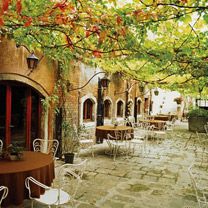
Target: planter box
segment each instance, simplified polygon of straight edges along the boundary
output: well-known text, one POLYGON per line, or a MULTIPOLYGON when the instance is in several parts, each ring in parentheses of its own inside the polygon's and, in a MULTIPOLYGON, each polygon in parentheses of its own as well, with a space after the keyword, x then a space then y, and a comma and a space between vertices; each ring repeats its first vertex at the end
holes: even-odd
POLYGON ((197 132, 195 131, 197 131, 201 133, 205 133, 204 125, 208 122, 208 118, 207 117, 199 116, 197 117, 189 117, 188 120, 189 131, 197 132))

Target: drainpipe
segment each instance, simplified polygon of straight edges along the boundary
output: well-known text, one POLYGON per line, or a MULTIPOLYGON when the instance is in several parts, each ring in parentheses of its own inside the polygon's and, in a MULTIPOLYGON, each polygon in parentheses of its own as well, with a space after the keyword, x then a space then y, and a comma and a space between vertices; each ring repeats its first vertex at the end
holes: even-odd
POLYGON ((101 82, 99 77, 98 79, 98 98, 97 113, 97 126, 103 126, 104 124, 104 105, 103 92, 101 82))
POLYGON ((80 126, 80 118, 81 120, 80 115, 80 106, 81 108, 80 103, 80 95, 81 93, 79 89, 78 92, 78 118, 77 125, 80 126))
MULTIPOLYGON (((48 107, 45 111, 44 116, 44 140, 47 141, 48 139, 48 107)), ((44 142, 43 152, 46 152, 47 150, 47 142, 44 142)))

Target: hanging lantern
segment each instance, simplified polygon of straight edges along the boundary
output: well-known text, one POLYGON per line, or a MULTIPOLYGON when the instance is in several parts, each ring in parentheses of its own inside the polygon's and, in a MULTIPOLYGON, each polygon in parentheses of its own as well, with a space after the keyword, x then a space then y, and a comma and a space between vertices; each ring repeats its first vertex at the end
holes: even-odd
POLYGON ((27 64, 29 69, 35 69, 36 68, 39 61, 39 59, 35 56, 33 52, 32 52, 28 58, 27 56, 27 64))
POLYGON ((103 88, 108 88, 109 82, 110 84, 110 79, 105 75, 100 81, 103 88))
POLYGON ((159 94, 159 90, 156 88, 154 91, 155 96, 158 96, 159 94))

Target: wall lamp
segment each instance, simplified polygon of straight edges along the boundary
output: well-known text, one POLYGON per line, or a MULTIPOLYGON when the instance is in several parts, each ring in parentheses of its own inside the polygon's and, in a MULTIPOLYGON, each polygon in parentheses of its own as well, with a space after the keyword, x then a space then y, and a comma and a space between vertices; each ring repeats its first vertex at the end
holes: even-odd
POLYGON ((27 58, 27 62, 28 68, 33 70, 34 69, 36 68, 39 62, 39 58, 35 56, 35 55, 33 51, 27 58))
POLYGON ((156 88, 154 91, 155 96, 158 96, 159 94, 159 90, 156 88))
POLYGON ((27 58, 27 62, 28 68, 32 71, 36 68, 38 64, 41 60, 43 57, 43 56, 39 59, 34 53, 34 51, 30 51, 27 46, 23 45, 16 44, 17 49, 18 48, 21 46, 23 46, 30 54, 27 58))
POLYGON ((108 88, 110 81, 111 80, 107 77, 106 73, 104 77, 100 79, 101 85, 104 89, 108 88))

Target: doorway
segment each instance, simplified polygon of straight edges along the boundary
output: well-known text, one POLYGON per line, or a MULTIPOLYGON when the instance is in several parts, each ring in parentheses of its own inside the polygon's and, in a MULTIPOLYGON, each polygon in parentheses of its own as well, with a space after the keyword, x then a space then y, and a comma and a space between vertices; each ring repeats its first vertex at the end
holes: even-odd
POLYGON ((0 137, 3 141, 5 146, 11 143, 14 143, 25 148, 25 149, 30 150, 31 148, 32 140, 40 136, 41 118, 41 105, 40 100, 42 97, 39 93, 29 86, 18 82, 5 81, 1 81, 0 84, 0 137))

